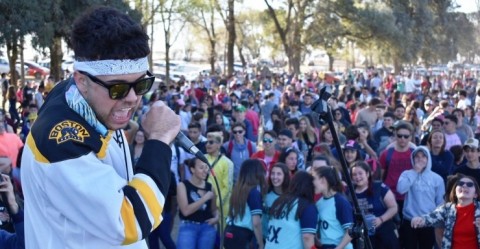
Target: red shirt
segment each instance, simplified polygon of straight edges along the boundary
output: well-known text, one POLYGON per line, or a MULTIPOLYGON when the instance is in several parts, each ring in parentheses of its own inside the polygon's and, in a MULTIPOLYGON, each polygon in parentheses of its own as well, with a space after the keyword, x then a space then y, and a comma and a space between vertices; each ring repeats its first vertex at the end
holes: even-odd
POLYGON ((251 154, 251 159, 257 159, 261 160, 266 171, 267 172, 266 174, 267 178, 270 172, 270 170, 273 165, 278 162, 280 154, 282 154, 278 151, 275 151, 274 155, 271 161, 267 165, 264 160, 265 158, 265 151, 263 150, 259 151, 258 151, 252 155, 251 154))
POLYGON ((476 233, 474 222, 475 218, 474 215, 475 211, 475 207, 473 203, 463 207, 457 205, 456 208, 457 209, 456 220, 453 230, 452 248, 456 249, 457 248, 467 249, 470 248, 478 248, 477 238, 476 233))
MULTIPOLYGON (((390 161, 388 171, 384 183, 391 189, 395 196, 396 200, 404 200, 404 195, 399 194, 397 191, 397 185, 400 175, 406 170, 412 169, 412 164, 410 159, 411 151, 412 150, 408 149, 404 152, 399 152, 395 150, 392 155, 392 157, 390 161)), ((388 149, 385 149, 380 156, 380 160, 381 167, 384 171, 386 168, 386 160, 388 149)))

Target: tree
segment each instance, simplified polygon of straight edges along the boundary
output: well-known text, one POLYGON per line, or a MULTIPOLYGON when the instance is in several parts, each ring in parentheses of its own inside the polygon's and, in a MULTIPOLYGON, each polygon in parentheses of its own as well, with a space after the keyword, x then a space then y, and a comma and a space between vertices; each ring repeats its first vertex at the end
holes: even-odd
POLYGON ((242 62, 243 66, 246 66, 246 61, 243 49, 250 55, 251 59, 260 57, 260 49, 264 46, 268 36, 267 34, 273 34, 264 31, 266 30, 264 19, 265 11, 252 10, 250 11, 246 11, 238 14, 236 20, 237 22, 236 26, 237 36, 236 45, 239 51, 239 55, 242 62))
POLYGON ((158 12, 160 15, 160 21, 162 25, 165 41, 165 51, 166 73, 166 78, 167 82, 170 81, 170 50, 171 46, 175 43, 178 38, 186 23, 181 17, 181 13, 185 12, 186 6, 184 1, 178 0, 159 0, 159 8, 158 12), (175 24, 179 24, 179 28, 173 31, 175 24))
POLYGON ((301 39, 304 34, 304 28, 306 20, 311 16, 310 9, 314 4, 314 0, 286 0, 283 7, 285 7, 286 14, 283 21, 280 17, 279 11, 275 9, 269 0, 264 0, 267 6, 267 10, 275 25, 277 33, 280 37, 286 55, 287 55, 290 72, 296 73, 300 73, 300 66, 302 58, 302 52, 305 48, 304 41, 301 39))
POLYGON ((10 79, 12 84, 15 84, 18 78, 17 74, 12 72, 16 72, 16 63, 18 58, 19 52, 22 48, 22 42, 24 36, 34 31, 38 23, 38 17, 36 10, 38 2, 34 0, 35 1, 16 0, 18 1, 6 1, 0 0, 0 44, 6 45, 7 51, 7 57, 9 62, 11 75, 10 79))
POLYGON ((216 0, 189 0, 187 5, 190 7, 184 12, 184 17, 188 22, 197 27, 206 35, 208 41, 209 47, 209 54, 208 59, 211 69, 211 73, 215 73, 215 66, 217 58, 216 50, 218 33, 215 26, 216 14, 216 0))

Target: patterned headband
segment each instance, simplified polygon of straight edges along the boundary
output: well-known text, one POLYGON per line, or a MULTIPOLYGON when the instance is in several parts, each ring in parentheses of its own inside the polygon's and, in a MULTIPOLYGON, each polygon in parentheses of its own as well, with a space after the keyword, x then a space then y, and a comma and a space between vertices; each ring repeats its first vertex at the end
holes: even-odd
POLYGON ((145 72, 149 69, 148 58, 144 57, 145 58, 134 59, 112 60, 85 61, 75 61, 73 66, 75 71, 83 71, 88 73, 94 76, 103 75, 119 75, 135 73, 145 72))

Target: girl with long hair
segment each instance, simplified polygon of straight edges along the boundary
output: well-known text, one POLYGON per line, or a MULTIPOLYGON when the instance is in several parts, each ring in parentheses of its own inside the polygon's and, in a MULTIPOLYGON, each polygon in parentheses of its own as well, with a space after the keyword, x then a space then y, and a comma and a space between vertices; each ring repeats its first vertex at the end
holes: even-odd
POLYGON ((215 192, 212 187, 212 184, 206 181, 209 169, 207 164, 196 158, 188 160, 186 163, 192 176, 190 180, 185 180, 179 183, 177 187, 177 200, 180 211, 179 216, 181 221, 178 233, 177 246, 178 249, 213 249, 216 237, 216 230, 214 226, 218 222, 219 214, 215 200, 216 196, 215 192))
POLYGON ((225 230, 225 241, 224 245, 226 249, 244 249, 249 248, 254 236, 260 249, 264 248, 262 229, 262 223, 261 219, 262 211, 263 197, 266 191, 265 170, 261 161, 257 159, 247 159, 242 164, 240 170, 239 177, 232 191, 229 210, 227 220, 227 226, 225 230))
POLYGON ((333 137, 328 125, 323 125, 321 129, 321 137, 320 141, 327 144, 332 148, 334 148, 333 139, 333 137))
POLYGON ((286 192, 289 186, 290 182, 290 175, 287 166, 283 163, 278 162, 273 165, 270 169, 268 180, 268 192, 265 198, 264 205, 262 220, 263 224, 263 230, 264 238, 266 238, 268 234, 268 227, 269 211, 273 204, 275 200, 286 192))
POLYGON ((314 242, 317 224, 315 219, 311 218, 317 216, 318 212, 315 207, 314 201, 313 180, 312 176, 306 172, 300 171, 295 174, 291 180, 288 190, 275 201, 270 209, 269 215, 270 217, 268 225, 268 236, 266 240, 266 249, 281 249, 302 248, 309 249, 314 247, 314 242))
POLYGON ((465 123, 470 126, 473 132, 475 133, 478 125, 477 120, 475 113, 474 107, 470 105, 471 106, 466 106, 465 110, 465 123))
POLYGON ((453 168, 454 162, 454 156, 449 150, 445 150, 446 141, 445 134, 440 130, 432 130, 427 140, 427 146, 430 152, 432 161, 432 171, 436 173, 441 176, 446 184, 447 180, 447 176, 455 169, 453 168))
POLYGON ((315 129, 311 124, 310 119, 306 116, 301 116, 299 120, 299 131, 298 138, 306 144, 308 149, 307 154, 307 162, 310 162, 312 159, 313 150, 314 146, 318 143, 318 135, 315 129))
POLYGON ((315 193, 323 195, 317 202, 316 205, 318 212, 318 218, 320 234, 320 241, 322 245, 322 249, 341 248, 352 249, 353 247, 350 242, 352 239, 347 231, 353 226, 353 210, 351 205, 344 195, 342 193, 344 188, 338 172, 334 167, 329 166, 327 167, 321 167, 313 169, 313 182, 315 189, 315 193))
POLYGON ((293 176, 298 170, 298 159, 299 155, 297 151, 295 149, 291 148, 288 148, 283 151, 282 152, 279 157, 279 162, 285 163, 290 173, 290 176, 293 176))
POLYGON ((350 169, 351 178, 355 188, 355 193, 359 203, 360 207, 364 214, 368 224, 370 240, 374 249, 399 249, 400 247, 398 239, 395 233, 396 227, 392 219, 398 213, 398 207, 393 193, 386 185, 379 181, 373 181, 373 174, 370 166, 366 163, 362 161, 356 161, 350 169))
POLYGON ((131 155, 133 167, 134 165, 134 168, 141 155, 144 147, 144 144, 146 140, 146 136, 143 130, 138 130, 135 135, 132 145, 131 150, 130 150, 132 155, 131 155))

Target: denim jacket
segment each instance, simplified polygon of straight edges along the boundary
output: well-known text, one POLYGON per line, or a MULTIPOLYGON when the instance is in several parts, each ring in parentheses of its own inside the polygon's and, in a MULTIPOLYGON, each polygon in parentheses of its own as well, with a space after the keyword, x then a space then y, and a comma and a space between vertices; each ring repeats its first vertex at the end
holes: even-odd
MULTIPOLYGON (((441 249, 450 249, 452 246, 453 235, 453 231, 456 220, 456 215, 457 211, 455 203, 448 202, 438 207, 432 212, 429 214, 421 216, 425 221, 425 226, 444 228, 444 233, 443 235, 441 249)), ((475 216, 473 217, 473 221, 476 217, 480 217, 480 202, 474 200, 475 210, 475 216)), ((480 245, 480 233, 479 229, 475 226, 478 244, 480 245)))

